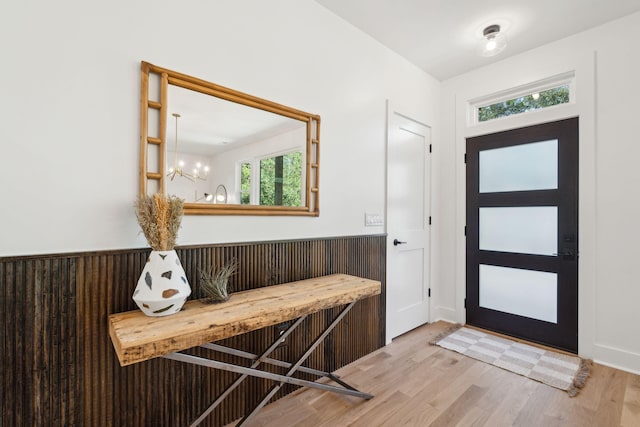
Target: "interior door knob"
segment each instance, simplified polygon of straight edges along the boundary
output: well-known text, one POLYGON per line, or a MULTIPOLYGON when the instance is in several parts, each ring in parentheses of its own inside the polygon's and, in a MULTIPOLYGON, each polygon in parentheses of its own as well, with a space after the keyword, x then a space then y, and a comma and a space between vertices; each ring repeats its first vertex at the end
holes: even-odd
POLYGON ((406 244, 407 242, 397 240, 399 239, 394 239, 393 244, 395 246, 397 246, 401 244, 406 244))

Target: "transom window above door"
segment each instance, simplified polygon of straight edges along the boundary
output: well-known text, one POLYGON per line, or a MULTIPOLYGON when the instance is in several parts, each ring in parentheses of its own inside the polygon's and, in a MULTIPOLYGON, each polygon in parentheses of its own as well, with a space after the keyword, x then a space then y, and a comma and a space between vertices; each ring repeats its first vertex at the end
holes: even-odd
POLYGON ((469 109, 468 119, 471 125, 477 124, 511 116, 519 115, 542 109, 573 103, 574 99, 575 73, 570 72, 509 89, 470 100, 468 105, 469 109))
POLYGON ((477 108, 478 122, 482 122, 495 119, 523 113, 566 103, 570 102, 570 89, 568 84, 567 84, 539 92, 535 92, 514 98, 509 99, 477 108))

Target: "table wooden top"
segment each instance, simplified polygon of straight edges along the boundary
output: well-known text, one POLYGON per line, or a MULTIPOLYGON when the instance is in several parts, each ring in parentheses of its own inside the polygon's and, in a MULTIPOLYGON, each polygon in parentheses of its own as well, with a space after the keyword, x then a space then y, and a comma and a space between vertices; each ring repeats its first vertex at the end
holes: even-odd
POLYGON ((148 317, 138 310, 109 315, 109 332, 121 366, 129 365, 174 352, 277 324, 325 309, 345 304, 371 296, 379 294, 381 290, 381 282, 343 274, 336 274, 250 290, 231 294, 229 301, 217 304, 206 304, 199 300, 187 301, 182 311, 172 315, 159 317, 148 317))

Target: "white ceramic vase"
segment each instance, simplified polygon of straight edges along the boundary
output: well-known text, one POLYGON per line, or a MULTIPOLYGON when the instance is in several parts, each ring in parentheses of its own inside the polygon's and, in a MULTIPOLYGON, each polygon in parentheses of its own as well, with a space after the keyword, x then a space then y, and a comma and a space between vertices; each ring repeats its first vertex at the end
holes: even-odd
POLYGON ((148 316, 164 316, 176 313, 181 310, 191 292, 185 273, 175 250, 169 251, 151 251, 133 294, 133 299, 141 310, 148 316))

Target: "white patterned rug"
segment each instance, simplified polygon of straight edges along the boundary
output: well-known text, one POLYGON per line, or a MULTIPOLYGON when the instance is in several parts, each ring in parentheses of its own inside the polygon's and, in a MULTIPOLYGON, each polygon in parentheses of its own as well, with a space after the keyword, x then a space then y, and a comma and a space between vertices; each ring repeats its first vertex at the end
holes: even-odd
POLYGON ((535 380, 565 391, 572 397, 576 395, 583 386, 589 375, 592 361, 578 357, 551 351, 525 344, 457 325, 439 335, 432 343, 439 346, 535 380))

